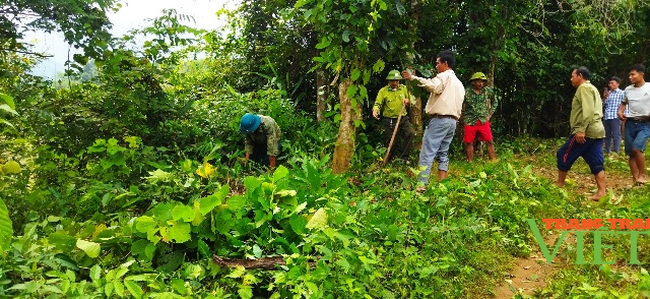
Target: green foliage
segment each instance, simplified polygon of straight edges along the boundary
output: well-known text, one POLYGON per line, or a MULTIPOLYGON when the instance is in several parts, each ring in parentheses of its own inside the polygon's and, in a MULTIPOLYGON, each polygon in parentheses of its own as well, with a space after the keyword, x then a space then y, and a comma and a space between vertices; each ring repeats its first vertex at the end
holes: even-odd
POLYGON ((57 31, 62 32, 64 37, 67 42, 83 49, 86 55, 93 57, 99 57, 107 47, 107 44, 111 37, 108 31, 112 25, 108 20, 107 13, 116 5, 116 1, 90 1, 78 0, 56 1, 29 1, 7 1, 3 3, 2 14, 0 18, 0 49, 2 57, 11 52, 23 52, 29 49, 29 45, 23 44, 21 40, 25 31, 30 30, 42 30, 46 32, 52 32, 57 31))
MULTIPOLYGON (((0 93, 0 99, 4 103, 0 104, 0 111, 2 111, 2 115, 10 114, 17 115, 16 111, 15 110, 15 104, 12 97, 3 93, 0 93)), ((13 128, 14 126, 10 122, 3 118, 0 118, 0 124, 8 125, 9 126, 13 128)))

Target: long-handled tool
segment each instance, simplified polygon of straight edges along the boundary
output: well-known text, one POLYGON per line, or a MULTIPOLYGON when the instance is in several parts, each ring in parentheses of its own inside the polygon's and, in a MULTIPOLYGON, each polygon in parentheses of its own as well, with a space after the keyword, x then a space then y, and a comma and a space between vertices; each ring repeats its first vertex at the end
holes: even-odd
POLYGON ((394 130, 390 141, 385 156, 383 160, 383 165, 385 165, 390 154, 390 151, 394 142, 395 137, 398 130, 402 115, 406 106, 403 102, 403 104, 401 110, 397 119, 396 125, 394 130))

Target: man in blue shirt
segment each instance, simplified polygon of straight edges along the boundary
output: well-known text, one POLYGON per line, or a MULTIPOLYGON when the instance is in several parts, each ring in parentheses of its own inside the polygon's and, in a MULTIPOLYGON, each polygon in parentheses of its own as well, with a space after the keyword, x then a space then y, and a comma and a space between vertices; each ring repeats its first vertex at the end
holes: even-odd
POLYGON ((605 93, 606 97, 603 103, 604 109, 603 122, 606 134, 605 141, 605 147, 604 152, 609 155, 612 151, 618 155, 621 142, 621 121, 616 114, 624 96, 624 92, 619 87, 621 79, 615 76, 610 78, 608 85, 608 91, 605 93))

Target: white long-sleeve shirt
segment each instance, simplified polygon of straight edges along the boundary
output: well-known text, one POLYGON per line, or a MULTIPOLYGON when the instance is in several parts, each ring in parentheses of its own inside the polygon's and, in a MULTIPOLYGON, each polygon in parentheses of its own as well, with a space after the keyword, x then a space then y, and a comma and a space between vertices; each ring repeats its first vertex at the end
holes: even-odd
POLYGON ((452 69, 450 69, 440 73, 435 77, 430 79, 414 76, 412 77, 420 82, 420 87, 422 87, 431 93, 427 104, 425 108, 425 113, 432 115, 448 115, 455 116, 458 120, 461 114, 465 93, 465 89, 461 81, 456 76, 452 69))

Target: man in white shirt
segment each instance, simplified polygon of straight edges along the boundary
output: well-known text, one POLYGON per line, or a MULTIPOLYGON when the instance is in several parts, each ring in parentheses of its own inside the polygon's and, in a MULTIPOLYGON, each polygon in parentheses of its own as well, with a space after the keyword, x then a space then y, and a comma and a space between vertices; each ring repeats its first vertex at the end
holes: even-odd
POLYGON ((650 139, 650 84, 646 84, 644 77, 645 71, 645 66, 641 64, 635 64, 628 69, 631 85, 625 88, 623 100, 618 110, 618 117, 625 122, 625 151, 629 158, 629 164, 633 179, 635 184, 644 184, 647 182, 645 176, 645 162, 644 151, 649 137, 650 139), (628 108, 628 113, 624 114, 626 107, 628 108))
MULTIPOLYGON (((418 80, 421 86, 431 93, 430 97, 424 110, 431 118, 425 129, 419 160, 419 167, 426 167, 419 175, 419 181, 428 185, 432 165, 434 158, 438 163, 438 180, 446 179, 449 165, 448 151, 456 129, 457 123, 460 117, 465 94, 465 88, 452 69, 456 60, 453 52, 446 50, 439 53, 436 59, 436 69, 438 73, 436 77, 429 79, 415 76, 405 70, 401 75, 407 80, 418 80)), ((426 190, 426 186, 421 186, 416 189, 420 191, 426 190)))

